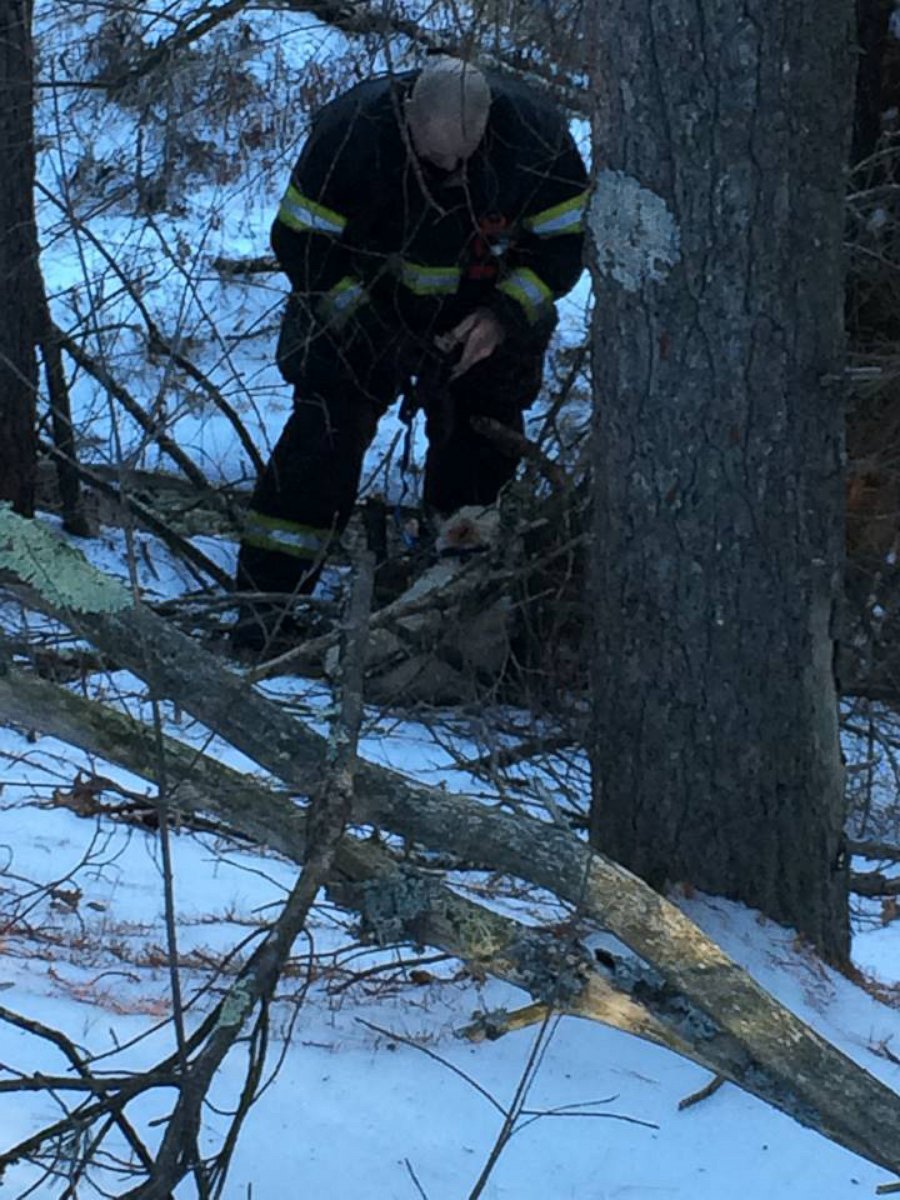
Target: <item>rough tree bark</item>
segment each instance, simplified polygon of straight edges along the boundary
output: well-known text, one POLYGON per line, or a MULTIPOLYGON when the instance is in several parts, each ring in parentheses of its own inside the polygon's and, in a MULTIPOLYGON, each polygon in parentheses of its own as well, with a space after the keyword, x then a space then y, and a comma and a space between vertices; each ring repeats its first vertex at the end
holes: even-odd
POLYGON ((678 880, 747 902, 809 937, 831 960, 845 961, 848 949, 847 884, 842 842, 842 779, 833 670, 833 620, 842 554, 842 272, 843 187, 851 118, 852 0, 825 0, 813 8, 787 0, 641 2, 614 0, 596 8, 595 155, 600 167, 590 213, 595 290, 594 365, 596 395, 593 606, 596 612, 593 844, 657 886, 678 880))
POLYGON ((11 501, 16 511, 28 516, 33 513, 37 447, 35 417, 37 378, 36 346, 40 335, 40 288, 37 241, 33 202, 34 160, 33 113, 33 58, 31 38, 32 0, 0 0, 0 162, 4 163, 0 178, 0 500, 11 501))

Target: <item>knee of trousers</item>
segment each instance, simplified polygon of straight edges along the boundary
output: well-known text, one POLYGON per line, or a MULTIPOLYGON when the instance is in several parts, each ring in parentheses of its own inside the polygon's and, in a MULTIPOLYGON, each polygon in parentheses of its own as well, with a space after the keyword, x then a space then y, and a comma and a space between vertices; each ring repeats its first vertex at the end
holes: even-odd
POLYGON ((324 555, 302 556, 286 553, 276 548, 253 544, 243 541, 240 548, 236 574, 236 586, 238 591, 289 594, 306 594, 312 591, 320 574, 324 555))

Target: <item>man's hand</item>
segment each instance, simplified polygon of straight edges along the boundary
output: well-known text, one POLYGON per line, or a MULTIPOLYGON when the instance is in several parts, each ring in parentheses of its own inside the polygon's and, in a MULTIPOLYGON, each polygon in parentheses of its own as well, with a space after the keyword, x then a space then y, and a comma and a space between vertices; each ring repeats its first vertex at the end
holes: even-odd
POLYGON ((499 320, 489 309, 479 308, 467 316, 449 332, 435 338, 435 345, 444 353, 451 353, 456 347, 462 346, 461 354, 450 375, 451 380, 458 378, 477 363, 489 357, 505 338, 505 332, 499 320))

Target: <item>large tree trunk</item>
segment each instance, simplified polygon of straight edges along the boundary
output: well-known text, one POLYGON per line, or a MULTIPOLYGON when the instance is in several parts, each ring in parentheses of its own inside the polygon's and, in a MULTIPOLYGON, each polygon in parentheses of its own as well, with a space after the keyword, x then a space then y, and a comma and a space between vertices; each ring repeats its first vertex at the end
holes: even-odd
POLYGON ((842 850, 842 778, 833 665, 833 627, 842 553, 842 280, 843 174, 850 130, 853 8, 850 0, 825 0, 813 8, 787 0, 645 2, 615 0, 597 7, 595 155, 601 166, 590 214, 596 299, 594 362, 596 395, 593 605, 596 613, 593 843, 658 887, 675 880, 743 900, 804 933, 833 960, 843 961, 848 951, 846 872, 842 850))
POLYGON ((40 296, 37 242, 33 203, 34 160, 33 115, 33 61, 31 37, 31 0, 0 0, 0 161, 4 165, 0 177, 0 500, 11 501, 17 511, 27 516, 33 512, 36 459, 35 395, 37 386, 36 347, 40 332, 40 296))

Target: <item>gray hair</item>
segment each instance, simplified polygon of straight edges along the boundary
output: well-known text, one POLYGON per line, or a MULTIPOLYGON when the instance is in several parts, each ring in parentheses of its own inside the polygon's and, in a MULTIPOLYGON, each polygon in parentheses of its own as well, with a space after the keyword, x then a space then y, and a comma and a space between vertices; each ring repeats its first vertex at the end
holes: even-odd
POLYGON ((430 60, 419 74, 406 106, 407 122, 414 147, 418 155, 440 166, 449 167, 472 155, 484 136, 491 103, 491 93, 487 80, 478 68, 459 59, 441 56, 430 60))

